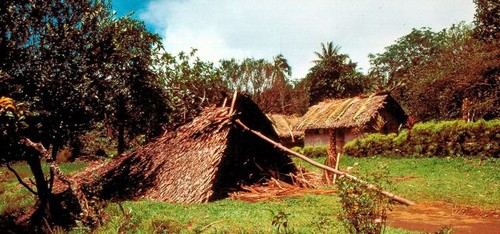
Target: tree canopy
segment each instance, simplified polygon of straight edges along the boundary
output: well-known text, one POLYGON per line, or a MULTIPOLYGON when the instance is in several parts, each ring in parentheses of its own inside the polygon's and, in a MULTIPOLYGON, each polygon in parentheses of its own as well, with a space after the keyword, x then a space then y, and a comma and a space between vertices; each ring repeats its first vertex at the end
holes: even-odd
POLYGON ((482 40, 489 41, 498 41, 500 37, 500 4, 495 0, 474 0, 475 5, 476 3, 475 24, 474 33, 476 37, 482 40))
POLYGON ((235 59, 225 60, 221 60, 219 69, 222 77, 229 90, 237 90, 245 92, 251 95, 253 100, 257 103, 262 110, 267 113, 274 113, 289 114, 298 113, 302 110, 300 96, 294 91, 296 90, 291 79, 292 70, 287 60, 282 54, 277 54, 272 61, 261 59, 246 58, 241 61, 235 59))
MULTIPOLYGON (((43 140, 44 144, 52 146, 54 157, 60 147, 68 142, 75 141, 79 135, 93 127, 95 123, 103 120, 106 116, 116 120, 119 107, 118 99, 126 101, 125 107, 139 111, 126 113, 132 114, 128 120, 129 126, 138 126, 138 120, 144 127, 132 129, 150 135, 154 135, 148 126, 164 121, 166 105, 161 103, 162 93, 150 68, 155 47, 160 45, 159 37, 148 32, 142 23, 127 17, 118 19, 111 13, 109 2, 90 0, 80 1, 68 0, 47 1, 36 0, 28 2, 18 1, 2 1, 0 15, 3 23, 0 29, 0 50, 5 56, 0 57, 0 70, 7 74, 0 82, 0 92, 28 104, 30 109, 35 110, 33 121, 38 122, 30 126, 37 126, 38 139, 43 140), (142 95, 145 91, 149 91, 147 96, 142 95), (134 95, 134 102, 130 101, 134 95)), ((112 121, 112 126, 124 125, 124 121, 112 121)))
POLYGON ((333 46, 332 41, 325 44, 321 44, 322 48, 322 52, 315 52, 318 58, 319 59, 314 61, 315 65, 310 70, 305 79, 307 81, 309 88, 309 100, 311 106, 326 98, 342 98, 351 97, 363 93, 366 85, 364 77, 356 68, 357 64, 352 62, 347 54, 339 54, 340 46, 333 46))
POLYGON ((429 120, 461 118, 465 112, 473 113, 476 118, 493 118, 499 114, 498 104, 499 100, 498 87, 499 83, 498 74, 498 47, 481 42, 473 37, 473 26, 463 23, 435 32, 428 28, 413 29, 411 33, 397 40, 395 44, 387 47, 385 52, 377 55, 371 55, 372 68, 369 75, 371 79, 376 80, 379 88, 393 90, 393 94, 401 103, 411 115, 421 120, 429 120))

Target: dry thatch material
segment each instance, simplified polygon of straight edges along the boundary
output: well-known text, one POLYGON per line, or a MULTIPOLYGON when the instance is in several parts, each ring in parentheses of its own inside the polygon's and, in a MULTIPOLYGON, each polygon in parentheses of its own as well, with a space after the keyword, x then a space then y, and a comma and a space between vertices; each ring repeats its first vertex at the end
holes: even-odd
POLYGON ((228 195, 233 199, 238 200, 242 200, 250 202, 257 202, 271 199, 275 199, 292 196, 306 194, 330 194, 337 193, 337 190, 325 189, 318 189, 319 186, 325 185, 322 179, 322 175, 308 170, 303 167, 298 167, 297 173, 292 176, 292 183, 289 183, 272 178, 268 181, 262 184, 256 184, 247 186, 243 186, 243 190, 234 192, 228 195))
MULTIPOLYGON (((205 109, 197 118, 173 132, 168 132, 158 139, 142 147, 130 154, 121 156, 107 163, 86 171, 75 176, 84 190, 90 191, 102 199, 123 199, 144 198, 164 201, 179 202, 206 202, 227 197, 229 192, 239 190, 244 186, 264 181, 272 177, 291 182, 291 174, 297 171, 292 161, 288 156, 261 139, 232 124, 229 108, 218 107, 211 107, 205 109)), ((235 108, 237 118, 277 140, 277 136, 270 122, 255 104, 249 98, 239 95, 235 108)))
POLYGON ((335 194, 339 192, 337 190, 327 189, 313 189, 303 188, 299 186, 295 185, 289 184, 285 182, 274 180, 275 181, 270 181, 262 185, 258 185, 244 186, 244 190, 229 194, 231 198, 237 200, 241 200, 249 202, 257 202, 264 201, 272 199, 277 199, 285 197, 297 196, 307 194, 335 194))
POLYGON ((300 121, 300 117, 293 115, 270 114, 265 114, 272 123, 275 130, 280 138, 289 138, 296 139, 300 137, 304 134, 303 131, 299 131, 294 128, 298 125, 300 121))
POLYGON ((356 97, 345 99, 332 99, 321 102, 309 108, 308 112, 302 117, 302 121, 297 125, 297 130, 316 129, 348 128, 362 126, 367 124, 375 118, 383 108, 389 109, 398 115, 405 116, 403 109, 399 105, 390 95, 386 94, 379 95, 373 94, 374 95, 356 97))

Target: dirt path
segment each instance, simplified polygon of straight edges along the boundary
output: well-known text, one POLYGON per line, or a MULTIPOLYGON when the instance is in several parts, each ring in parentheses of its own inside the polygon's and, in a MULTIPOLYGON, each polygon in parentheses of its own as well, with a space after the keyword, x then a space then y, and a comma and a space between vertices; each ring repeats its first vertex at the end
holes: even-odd
POLYGON ((500 233, 500 210, 494 211, 485 211, 479 208, 472 207, 458 208, 448 204, 418 204, 412 207, 397 206, 389 215, 388 220, 388 224, 389 226, 424 232, 435 232, 445 227, 452 228, 453 232, 451 233, 500 233))

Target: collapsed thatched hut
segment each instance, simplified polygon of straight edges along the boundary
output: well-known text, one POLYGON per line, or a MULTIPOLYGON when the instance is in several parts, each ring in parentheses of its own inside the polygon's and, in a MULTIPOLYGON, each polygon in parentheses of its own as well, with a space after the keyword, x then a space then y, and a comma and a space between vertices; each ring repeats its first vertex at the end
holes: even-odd
POLYGON ((295 128, 300 121, 300 117, 293 115, 269 114, 265 114, 272 123, 274 128, 280 139, 281 144, 289 148, 297 146, 302 147, 304 144, 303 138, 305 133, 296 129, 295 128))
POLYGON ((288 156, 261 139, 233 124, 233 119, 238 118, 251 128, 261 132, 275 140, 279 139, 271 123, 250 98, 240 95, 235 104, 235 115, 230 115, 228 107, 214 107, 206 108, 196 119, 172 132, 167 132, 163 136, 127 155, 122 155, 108 163, 74 176, 81 181, 81 187, 91 188, 97 196, 103 199, 120 199, 143 198, 165 201, 178 202, 206 202, 226 197, 230 191, 238 190, 242 186, 264 181, 272 177, 287 180, 290 173, 294 173, 296 169, 292 161, 288 156))
POLYGON ((298 124, 297 129, 305 131, 305 146, 311 146, 330 145, 334 152, 341 152, 344 144, 360 136, 364 133, 368 133, 379 132, 384 133, 397 132, 400 127, 405 124, 407 120, 407 116, 402 108, 395 99, 388 94, 374 94, 369 96, 362 96, 345 99, 332 99, 321 102, 311 107, 306 114, 302 117, 302 121, 298 124))

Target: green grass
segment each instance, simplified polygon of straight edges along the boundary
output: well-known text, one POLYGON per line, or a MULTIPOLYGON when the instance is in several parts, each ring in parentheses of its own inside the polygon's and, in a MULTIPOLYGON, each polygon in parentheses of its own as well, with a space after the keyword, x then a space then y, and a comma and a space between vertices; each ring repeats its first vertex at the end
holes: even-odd
MULTIPOLYGON (((124 209, 129 215, 127 219, 116 204, 110 205, 106 210, 110 218, 105 225, 97 229, 96 233, 115 233, 122 231, 129 233, 154 233, 160 230, 171 230, 167 233, 195 233, 203 231, 205 233, 272 233, 278 230, 271 224, 275 215, 282 211, 287 214, 288 222, 287 230, 291 233, 343 233, 344 229, 336 217, 340 210, 337 196, 327 195, 303 195, 303 196, 253 203, 228 199, 206 204, 175 204, 152 201, 134 201, 121 203, 124 209)), ((388 228, 388 233, 412 233, 407 231, 392 228, 388 228)), ((83 230, 75 230, 74 233, 83 233, 83 230)))
MULTIPOLYGON (((0 167, 0 215, 15 212, 22 212, 27 210, 32 207, 35 202, 35 196, 20 184, 18 182, 14 174, 5 167, 0 167)), ((30 179, 34 180, 28 165, 23 163, 18 163, 11 166, 27 183, 31 185, 30 179)), ((60 167, 64 174, 71 174, 83 169, 86 165, 86 163, 76 161, 78 162, 61 164, 60 167)), ((48 164, 43 164, 42 168, 48 176, 48 164)))
MULTIPOLYGON (((375 157, 360 158, 342 157, 339 166, 340 170, 345 170, 351 166, 351 174, 362 177, 378 170, 383 166, 387 167, 392 184, 388 189, 397 194, 416 202, 437 203, 449 203, 458 204, 464 206, 478 206, 483 208, 496 210, 500 209, 500 167, 498 159, 492 159, 482 160, 478 158, 397 158, 375 157)), ((295 159, 296 163, 316 172, 320 172, 320 170, 295 159)), ((318 162, 324 162, 325 157, 314 159, 318 162)))
MULTIPOLYGON (((111 203, 106 209, 105 224, 97 229, 95 233, 115 233, 119 231, 130 233, 152 233, 167 229, 175 233, 195 233, 201 231, 205 233, 277 233, 271 222, 276 214, 281 211, 288 214, 288 230, 294 233, 342 233, 344 229, 336 217, 341 210, 338 195, 303 195, 295 197, 252 203, 227 199, 207 204, 175 204, 144 200, 123 202, 122 206, 128 215, 124 215, 117 204, 111 203)), ((462 158, 405 158, 401 159, 376 157, 362 158, 343 157, 340 164, 342 170, 352 166, 351 173, 358 176, 364 176, 378 170, 379 166, 387 166, 392 184, 388 190, 418 203, 452 203, 459 206, 477 206, 481 208, 496 210, 500 209, 500 168, 496 159, 481 161, 477 158, 472 159, 462 158)), ((12 175, 5 176, 6 168, 0 168, 3 175, 0 188, 0 214, 25 206, 31 206, 34 201, 32 195, 19 185, 12 175)), ((82 169, 85 164, 77 163, 62 164, 60 169, 69 174, 82 169)), ((29 168, 24 165, 14 165, 23 176, 29 176, 29 168)), ((412 233, 404 230, 388 228, 388 233, 412 233)), ((84 233, 89 230, 77 227, 72 233, 84 233)), ((303 165, 312 170, 320 171, 297 160, 298 165, 303 165)), ((317 158, 316 161, 323 162, 325 158, 317 158)))
POLYGON ((341 162, 341 168, 353 167, 353 172, 360 175, 365 175, 374 170, 380 165, 384 165, 388 167, 390 178, 396 179, 393 183, 393 191, 398 194, 416 202, 425 202, 429 203, 442 202, 458 204, 465 206, 479 206, 488 209, 500 209, 500 165, 498 165, 497 159, 490 159, 485 161, 481 161, 477 158, 473 159, 461 158, 420 158, 416 159, 372 158, 355 159, 346 157, 341 162), (352 165, 357 163, 357 167, 352 165), (399 182, 397 178, 401 179, 399 182))

